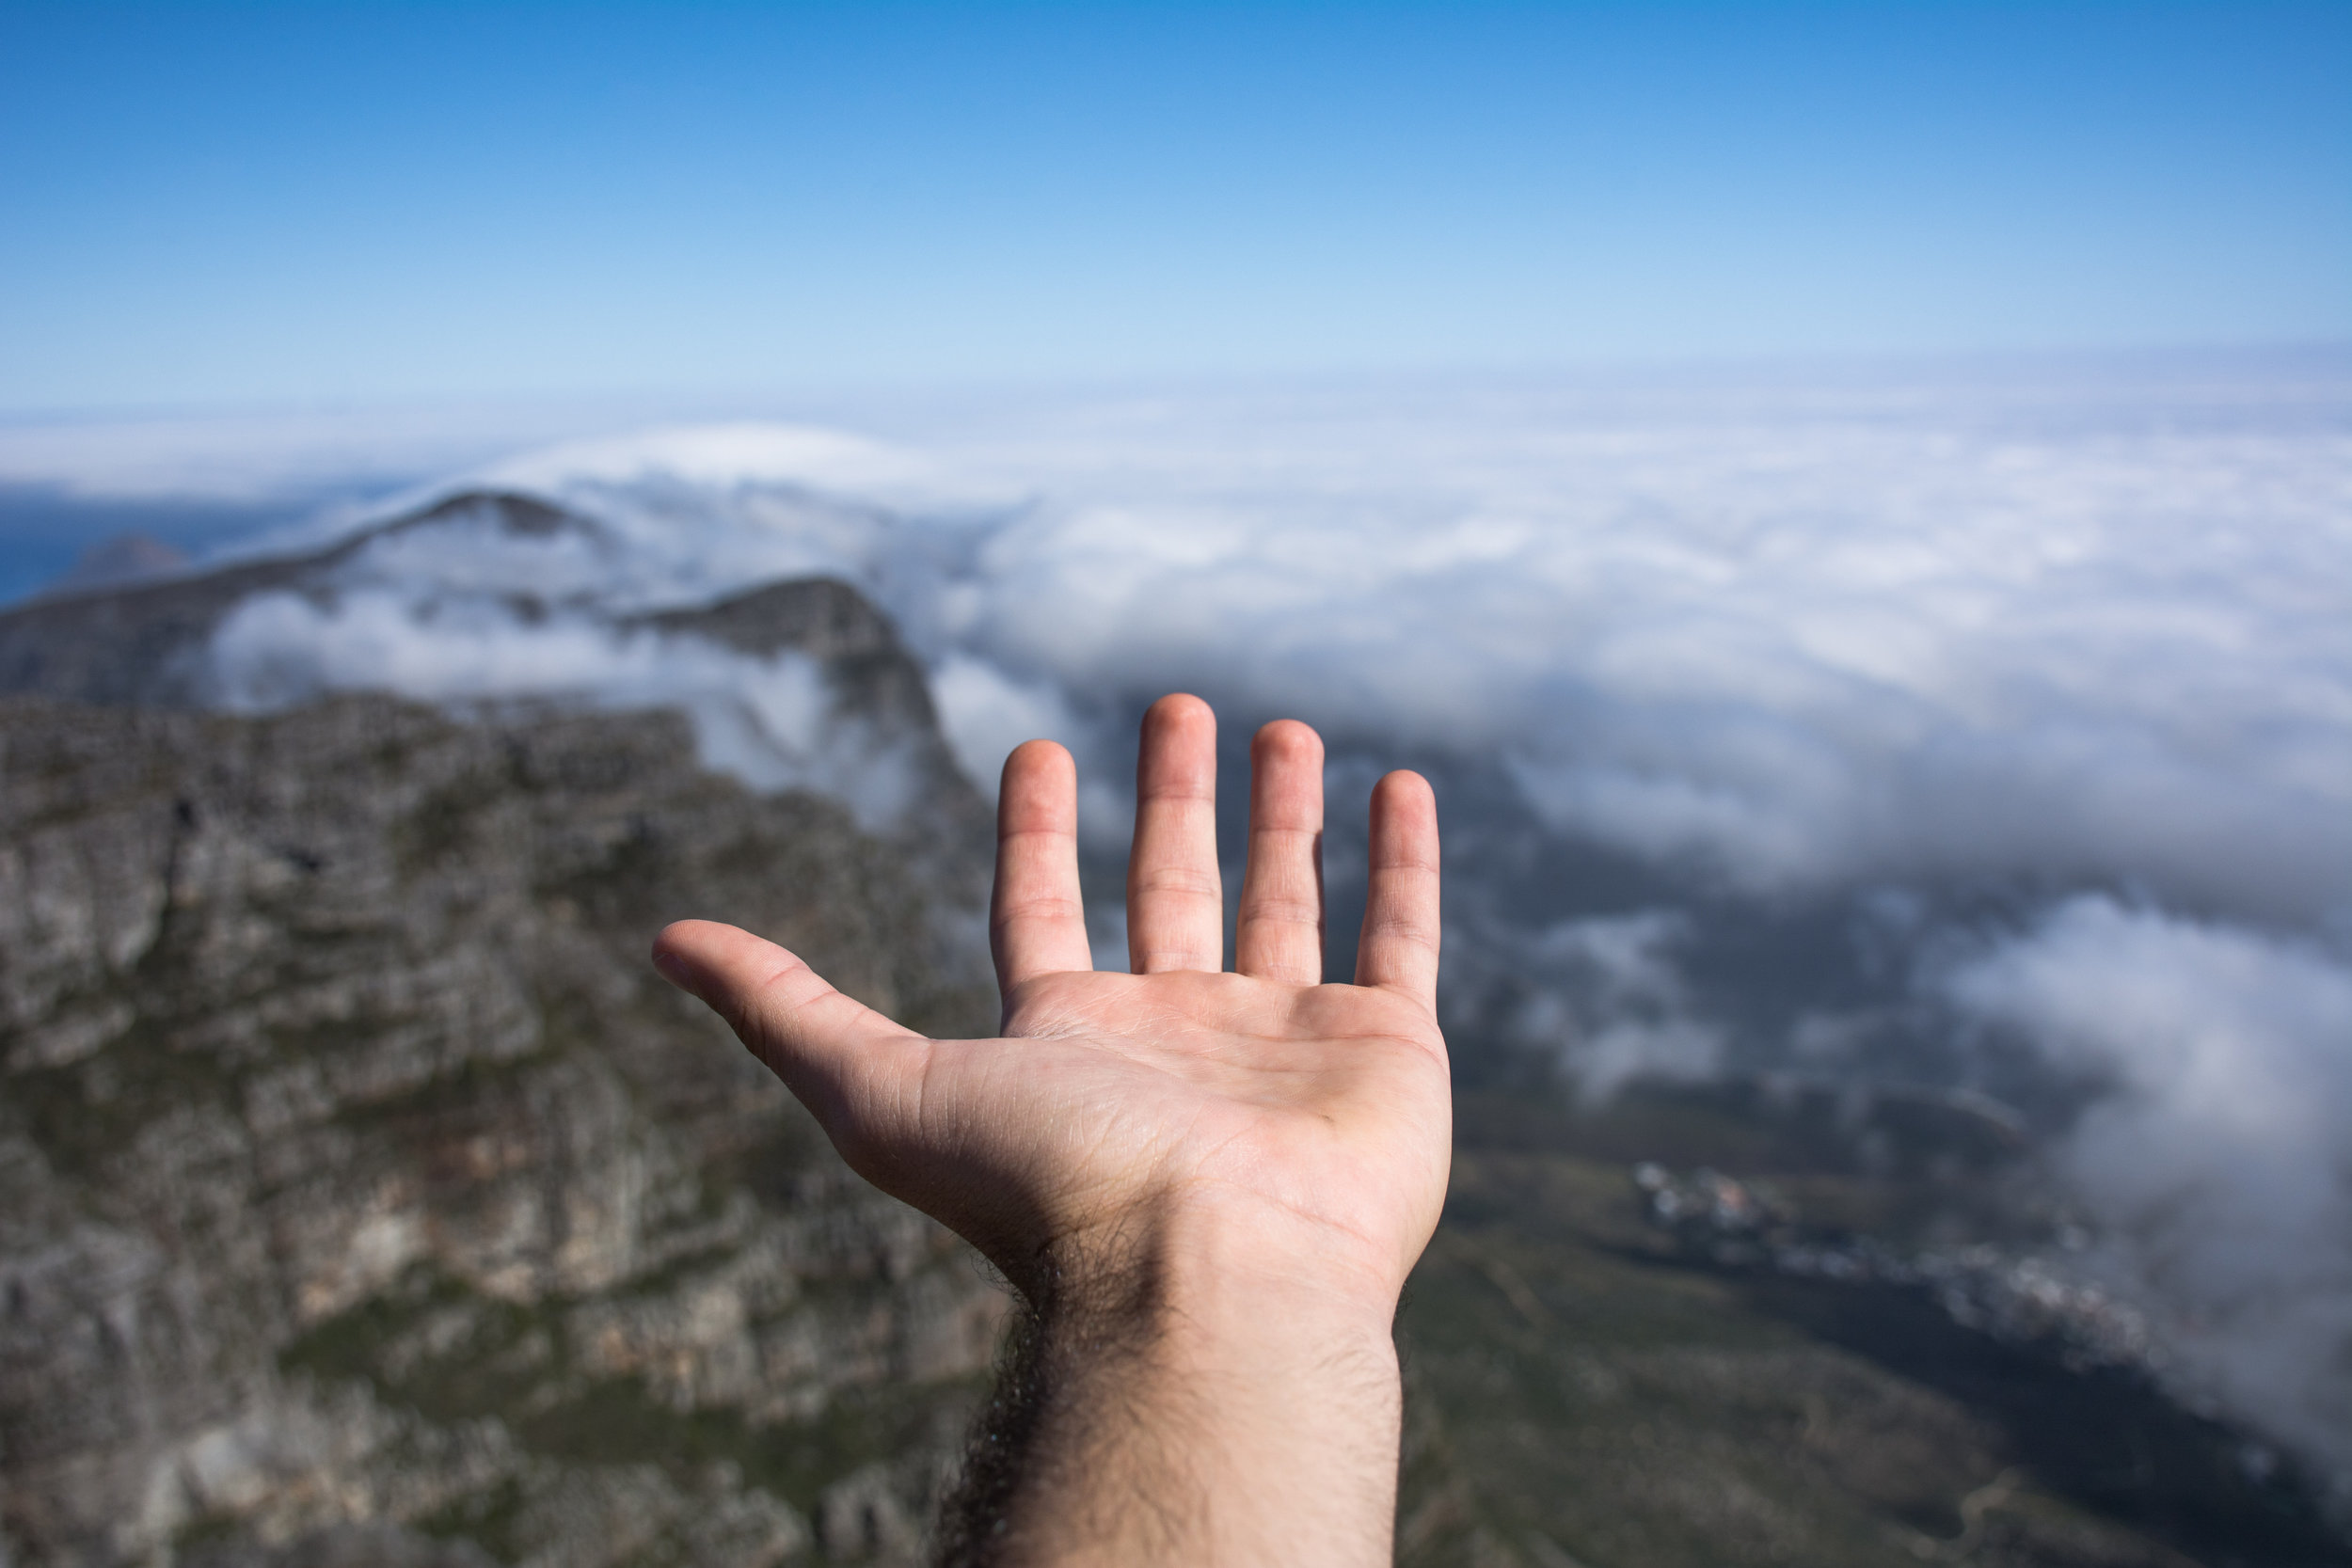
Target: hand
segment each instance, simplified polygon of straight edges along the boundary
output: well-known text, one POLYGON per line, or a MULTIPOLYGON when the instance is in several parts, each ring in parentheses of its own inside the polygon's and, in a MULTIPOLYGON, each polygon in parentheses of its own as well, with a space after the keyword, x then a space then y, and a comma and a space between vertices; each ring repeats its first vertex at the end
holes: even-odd
POLYGON ((1388 1333, 1399 1290, 1438 1221, 1451 1153, 1446 1050, 1433 1012, 1439 932, 1435 801, 1418 775, 1391 773, 1372 796, 1369 893, 1356 985, 1322 985, 1322 743, 1304 724, 1269 723, 1254 740, 1248 858, 1236 928, 1237 973, 1221 973, 1223 919, 1215 842, 1215 717, 1197 698, 1158 702, 1144 721, 1128 887, 1131 974, 1093 973, 1078 888, 1074 767, 1061 747, 1031 741, 1006 762, 991 938, 1005 1004, 1003 1038, 931 1041, 839 994, 788 953, 734 927, 685 921, 660 934, 655 961, 717 1010, 814 1113, 853 1169, 965 1235, 1022 1291, 1041 1318, 1040 1354, 1057 1387, 1037 1412, 1026 1480, 1009 1488, 994 1538, 1021 1561, 1114 1555, 1127 1560, 1385 1561, 1396 1455, 1395 1365, 1388 1333), (1154 1428, 1121 1434, 1097 1418, 1113 1405, 1154 1428))

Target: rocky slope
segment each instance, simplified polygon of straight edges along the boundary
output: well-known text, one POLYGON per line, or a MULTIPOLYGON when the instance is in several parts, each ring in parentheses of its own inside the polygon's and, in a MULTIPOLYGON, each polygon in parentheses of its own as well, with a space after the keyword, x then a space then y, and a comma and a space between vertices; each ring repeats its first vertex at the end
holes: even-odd
POLYGON ((20 1564, 342 1562, 773 1563, 798 1557, 906 1561, 993 1343, 1005 1299, 941 1230, 851 1179, 767 1073, 643 961, 649 932, 687 912, 739 920, 790 942, 845 988, 914 1024, 962 1031, 986 1025, 991 999, 954 942, 961 911, 837 805, 805 794, 760 798, 695 767, 683 721, 665 715, 521 714, 469 725, 384 700, 355 697, 260 720, 14 701, 0 712, 0 1447, 8 1560, 20 1564))

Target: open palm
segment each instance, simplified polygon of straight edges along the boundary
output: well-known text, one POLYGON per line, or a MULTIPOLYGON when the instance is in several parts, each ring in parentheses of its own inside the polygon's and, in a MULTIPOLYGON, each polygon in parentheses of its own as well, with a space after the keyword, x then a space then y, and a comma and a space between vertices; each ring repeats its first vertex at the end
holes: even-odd
POLYGON ((1236 926, 1236 973, 1222 973, 1223 917, 1215 841, 1215 718, 1199 699, 1178 696, 1156 703, 1144 721, 1128 892, 1131 974, 1093 972, 1078 887, 1074 767, 1061 747, 1034 741, 1014 752, 1004 770, 991 937, 1006 1006, 1001 1038, 926 1039, 840 994, 786 951, 735 927, 688 921, 665 929, 656 948, 663 971, 710 1003, 813 1111, 854 1169, 959 1230, 1035 1299, 1075 1259, 1112 1258, 1142 1229, 1190 1224, 1248 1252, 1254 1266, 1295 1258, 1325 1278, 1337 1269, 1391 1300, 1435 1226, 1448 1171, 1450 1111, 1445 1047, 1433 1012, 1438 953, 1438 847, 1434 800, 1418 775, 1389 774, 1372 797, 1369 898, 1356 985, 1322 985, 1322 745, 1311 730, 1290 721, 1265 726, 1253 744, 1248 860, 1236 926))

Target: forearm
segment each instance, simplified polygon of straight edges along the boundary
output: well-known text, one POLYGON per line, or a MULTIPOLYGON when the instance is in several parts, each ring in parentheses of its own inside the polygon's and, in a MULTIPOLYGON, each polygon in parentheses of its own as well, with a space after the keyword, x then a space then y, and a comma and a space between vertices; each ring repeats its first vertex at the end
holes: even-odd
POLYGON ((1035 1309, 973 1452, 963 1495, 949 1512, 946 1559, 951 1564, 1166 1563, 1370 1565, 1390 1560, 1402 1402, 1391 1330, 1395 1293, 1320 1251, 1311 1234, 1270 1239, 1262 1227, 1164 1227, 1112 1252, 1059 1260, 1030 1288, 1035 1309))

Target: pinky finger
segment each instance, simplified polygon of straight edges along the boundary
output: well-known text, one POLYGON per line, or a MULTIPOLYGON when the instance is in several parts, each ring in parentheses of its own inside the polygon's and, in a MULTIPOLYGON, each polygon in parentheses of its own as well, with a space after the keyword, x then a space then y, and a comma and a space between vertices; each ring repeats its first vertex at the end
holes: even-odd
POLYGON ((1395 771, 1381 779, 1372 794, 1370 818, 1370 872, 1366 911, 1359 948, 1357 984, 1405 992, 1434 1011, 1440 929, 1438 832, 1434 795, 1427 782, 1412 771, 1395 771))

